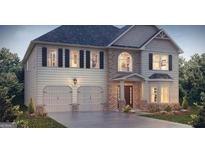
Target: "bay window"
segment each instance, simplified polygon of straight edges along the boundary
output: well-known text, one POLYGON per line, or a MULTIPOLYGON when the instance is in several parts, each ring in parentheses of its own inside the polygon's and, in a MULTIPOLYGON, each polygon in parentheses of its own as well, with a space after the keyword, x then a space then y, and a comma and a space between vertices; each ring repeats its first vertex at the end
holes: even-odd
POLYGON ((153 70, 168 70, 169 68, 168 59, 168 55, 166 55, 154 54, 153 57, 153 70))
POLYGON ((158 98, 157 94, 158 96, 157 92, 158 93, 157 91, 157 87, 151 87, 151 103, 156 103, 157 101, 157 96, 158 98))
POLYGON ((161 103, 169 103, 169 87, 167 86, 162 86, 161 89, 161 103))

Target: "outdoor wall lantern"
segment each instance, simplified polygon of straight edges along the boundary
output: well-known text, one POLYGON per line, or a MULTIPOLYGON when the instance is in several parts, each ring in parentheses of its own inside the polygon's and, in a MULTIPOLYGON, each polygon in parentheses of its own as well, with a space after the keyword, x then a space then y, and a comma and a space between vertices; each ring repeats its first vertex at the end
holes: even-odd
POLYGON ((75 77, 73 80, 74 85, 78 84, 77 83, 77 79, 75 77))

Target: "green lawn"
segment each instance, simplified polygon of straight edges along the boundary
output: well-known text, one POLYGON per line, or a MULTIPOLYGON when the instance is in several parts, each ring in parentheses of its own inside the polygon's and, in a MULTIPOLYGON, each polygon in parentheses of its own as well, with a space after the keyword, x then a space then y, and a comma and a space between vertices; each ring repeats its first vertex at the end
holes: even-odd
POLYGON ((158 114, 142 115, 142 116, 158 119, 165 120, 169 121, 174 122, 185 124, 191 125, 190 124, 191 120, 192 122, 191 115, 192 114, 196 114, 198 112, 197 109, 191 109, 190 112, 179 115, 166 115, 158 114))
POLYGON ((63 125, 48 117, 30 117, 25 114, 19 117, 20 120, 24 120, 28 122, 29 129, 30 128, 65 128, 65 126, 63 126, 63 125))

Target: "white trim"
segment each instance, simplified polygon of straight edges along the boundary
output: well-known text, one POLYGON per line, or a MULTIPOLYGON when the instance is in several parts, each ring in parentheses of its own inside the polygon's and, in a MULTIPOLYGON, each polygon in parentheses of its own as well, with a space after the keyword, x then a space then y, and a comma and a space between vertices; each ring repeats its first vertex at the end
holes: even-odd
POLYGON ((145 47, 155 38, 157 38, 155 37, 163 31, 162 29, 159 31, 151 38, 140 48, 143 50, 145 50, 145 47))
MULTIPOLYGON (((134 27, 137 25, 132 25, 124 32, 111 42, 108 46, 109 47, 117 41, 128 32, 134 27)), ((159 26, 155 25, 152 26, 156 27, 159 31, 161 28, 159 26)))
POLYGON ((184 52, 179 46, 170 36, 164 29, 162 29, 148 41, 140 48, 143 50, 145 50, 145 48, 152 40, 156 38, 156 37, 159 33, 164 32, 172 43, 179 49, 178 51, 181 55, 181 53, 185 53, 184 52))
POLYGON ((112 80, 125 80, 130 77, 135 76, 136 76, 145 80, 147 80, 146 77, 143 76, 137 73, 133 73, 133 74, 126 75, 126 76, 115 79, 112 80))
POLYGON ((122 37, 124 35, 134 27, 136 26, 134 25, 131 26, 125 31, 115 39, 107 46, 109 47, 122 37))
POLYGON ((171 79, 149 79, 146 81, 151 82, 173 82, 175 80, 171 79))

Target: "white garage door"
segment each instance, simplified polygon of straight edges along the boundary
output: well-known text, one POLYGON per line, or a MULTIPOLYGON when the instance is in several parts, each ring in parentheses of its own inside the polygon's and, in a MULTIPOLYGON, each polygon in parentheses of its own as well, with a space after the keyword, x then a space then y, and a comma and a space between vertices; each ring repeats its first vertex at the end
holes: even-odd
POLYGON ((72 89, 70 87, 66 86, 48 86, 44 89, 43 94, 44 104, 47 112, 57 112, 70 111, 71 109, 72 97, 72 89))
POLYGON ((78 88, 78 97, 79 111, 99 111, 103 110, 102 106, 103 100, 103 93, 104 93, 102 88, 101 87, 89 86, 82 86, 78 88))

